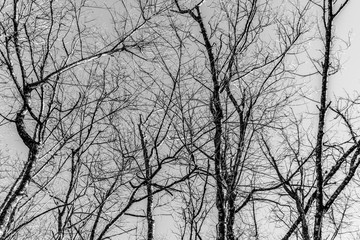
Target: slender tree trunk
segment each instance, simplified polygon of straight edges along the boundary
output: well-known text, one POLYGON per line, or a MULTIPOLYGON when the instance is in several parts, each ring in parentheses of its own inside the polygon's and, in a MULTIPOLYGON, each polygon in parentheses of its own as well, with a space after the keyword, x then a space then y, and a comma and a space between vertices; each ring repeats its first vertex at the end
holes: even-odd
POLYGON ((24 102, 22 107, 17 114, 15 121, 17 131, 20 137, 24 143, 29 149, 28 158, 22 170, 20 175, 15 182, 0 207, 0 240, 5 236, 6 232, 10 226, 12 218, 16 212, 17 206, 20 200, 25 196, 28 183, 31 179, 31 172, 35 163, 37 159, 40 147, 40 144, 35 141, 28 133, 26 129, 24 121, 25 115, 30 107, 31 90, 25 85, 23 92, 23 96, 24 102))
POLYGON ((217 239, 218 240, 225 240, 226 232, 226 203, 223 184, 223 174, 225 170, 223 166, 225 165, 224 160, 222 156, 222 120, 223 116, 220 98, 220 86, 217 77, 216 69, 215 64, 215 60, 210 42, 203 23, 200 13, 199 7, 196 8, 198 14, 196 19, 199 24, 210 62, 210 66, 213 85, 213 89, 211 98, 210 103, 210 109, 213 117, 213 121, 215 126, 214 147, 215 148, 214 153, 215 175, 216 179, 216 205, 218 212, 217 239))
POLYGON ((19 202, 26 194, 27 185, 31 179, 31 171, 37 159, 38 153, 38 148, 34 148, 29 154, 27 162, 23 169, 21 174, 12 187, 12 189, 7 196, 1 206, 0 215, 0 239, 4 239, 3 238, 11 223, 12 216, 16 213, 17 206, 19 202))
POLYGON ((225 162, 224 158, 222 156, 222 123, 223 113, 220 98, 220 86, 217 74, 217 72, 213 50, 213 48, 206 30, 200 10, 199 5, 194 8, 195 14, 192 10, 188 12, 194 20, 199 24, 200 30, 205 46, 207 54, 209 59, 211 78, 213 85, 212 94, 210 97, 210 110, 213 117, 213 122, 215 126, 214 145, 214 163, 215 167, 216 189, 216 205, 218 212, 217 237, 215 238, 218 240, 225 240, 226 234, 226 203, 223 184, 224 184, 223 178, 225 162))
POLYGON ((222 123, 223 113, 220 98, 220 83, 219 83, 216 65, 216 60, 214 56, 212 44, 210 42, 210 38, 206 30, 201 13, 199 5, 197 5, 192 9, 182 10, 177 0, 174 0, 180 14, 189 14, 198 24, 204 45, 206 49, 206 53, 208 57, 210 70, 211 79, 213 86, 210 98, 209 106, 212 115, 215 128, 214 141, 213 139, 214 147, 214 162, 216 186, 216 206, 218 213, 217 233, 216 240, 225 240, 226 236, 226 201, 224 191, 224 181, 225 161, 222 155, 222 123))
POLYGON ((332 6, 333 4, 331 0, 327 0, 327 7, 323 5, 324 11, 324 15, 323 15, 325 27, 325 46, 324 61, 322 64, 322 78, 321 95, 319 113, 318 131, 317 135, 316 150, 316 173, 317 181, 316 186, 317 190, 316 203, 316 209, 314 227, 314 240, 322 240, 322 225, 324 205, 323 202, 323 187, 322 154, 322 149, 324 132, 325 120, 325 116, 328 106, 326 96, 327 98, 328 75, 330 64, 330 56, 332 37, 332 23, 333 19, 332 10, 332 6))
POLYGON ((151 168, 149 161, 149 158, 147 158, 147 160, 145 162, 146 169, 147 187, 147 196, 148 194, 147 201, 147 212, 146 210, 147 217, 146 215, 147 221, 147 240, 153 240, 154 236, 154 228, 153 209, 153 200, 152 185, 151 187, 152 182, 151 177, 152 173, 151 168))
POLYGON ((235 206, 236 194, 233 188, 232 190, 228 193, 227 210, 227 240, 235 240, 234 230, 235 216, 235 206))
POLYGON ((301 202, 299 198, 297 200, 296 198, 297 209, 301 219, 302 229, 302 236, 303 240, 310 240, 310 238, 308 226, 306 219, 306 214, 304 210, 303 204, 301 202))
POLYGON ((147 148, 147 143, 144 135, 141 128, 142 123, 141 116, 140 119, 140 124, 138 125, 140 136, 143 153, 143 155, 145 166, 146 187, 147 195, 146 219, 147 223, 147 240, 153 240, 154 238, 154 230, 153 207, 153 202, 152 181, 152 172, 151 168, 150 159, 147 148))

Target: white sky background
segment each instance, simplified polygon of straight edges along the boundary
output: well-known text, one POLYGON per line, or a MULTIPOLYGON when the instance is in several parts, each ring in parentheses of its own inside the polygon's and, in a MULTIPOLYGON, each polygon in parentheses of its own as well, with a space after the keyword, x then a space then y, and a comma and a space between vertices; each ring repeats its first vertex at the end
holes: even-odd
POLYGON ((351 0, 344 10, 343 14, 339 15, 335 23, 336 25, 336 29, 335 34, 345 40, 349 37, 350 43, 350 47, 338 55, 341 57, 342 64, 342 68, 338 75, 336 75, 330 79, 330 87, 332 91, 336 94, 343 95, 345 91, 351 96, 356 92, 360 93, 360 73, 359 75, 360 66, 360 16, 359 12, 360 8, 360 0, 351 0))
MULTIPOLYGON (((346 91, 350 96, 354 96, 356 93, 360 93, 360 75, 358 72, 360 69, 360 12, 359 14, 360 6, 360 0, 351 0, 347 7, 344 10, 343 14, 339 16, 336 22, 336 30, 335 34, 347 41, 348 35, 351 44, 349 48, 338 54, 341 59, 342 65, 341 71, 336 75, 330 78, 330 96, 332 99, 332 92, 338 96, 336 97, 343 96, 346 91)), ((8 150, 17 154, 23 154, 27 152, 23 144, 17 135, 14 124, 0 127, 0 147, 1 151, 8 150)), ((176 239, 172 231, 173 226, 166 224, 173 219, 168 216, 157 216, 156 221, 156 228, 157 236, 162 237, 169 240, 176 239)), ((318 76, 313 79, 319 82, 318 76)), ((206 9, 206 4, 203 4, 202 8, 206 9)), ((314 95, 315 100, 319 98, 319 96, 314 95)), ((1 84, 0 89, 3 88, 3 84, 1 84)))

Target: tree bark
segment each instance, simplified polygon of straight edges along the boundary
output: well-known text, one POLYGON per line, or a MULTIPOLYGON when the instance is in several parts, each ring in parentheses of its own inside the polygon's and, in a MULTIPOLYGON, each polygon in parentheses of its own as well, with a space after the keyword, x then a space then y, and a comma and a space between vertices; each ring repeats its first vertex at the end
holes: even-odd
POLYGON ((332 39, 332 23, 333 19, 332 10, 333 3, 329 0, 327 3, 327 11, 325 6, 323 6, 323 15, 325 27, 325 46, 324 61, 322 65, 322 72, 321 95, 319 113, 318 129, 316 147, 316 167, 315 165, 317 179, 316 186, 317 191, 316 200, 316 209, 314 227, 314 240, 322 240, 322 223, 324 207, 323 202, 323 186, 322 153, 322 149, 324 132, 325 124, 325 115, 328 107, 327 104, 327 96, 328 76, 330 64, 330 55, 332 39), (326 22, 325 20, 326 16, 327 18, 326 22))
POLYGON ((153 240, 154 238, 154 226, 153 211, 152 206, 153 208, 153 201, 152 180, 152 172, 150 163, 150 159, 147 148, 147 143, 144 135, 141 128, 142 123, 141 116, 140 119, 140 124, 138 125, 142 148, 145 167, 146 186, 147 198, 146 216, 147 226, 147 240, 153 240))
POLYGON ((20 175, 15 182, 12 187, 2 204, 0 208, 0 239, 3 239, 6 234, 6 232, 10 226, 12 217, 15 214, 17 206, 19 202, 26 194, 27 185, 31 179, 31 172, 35 163, 37 159, 40 147, 40 144, 35 141, 27 132, 25 126, 24 120, 26 112, 29 107, 30 97, 30 90, 25 86, 24 91, 23 99, 24 97, 24 103, 21 109, 18 113, 15 120, 17 131, 20 137, 24 143, 29 149, 28 158, 22 170, 20 175))

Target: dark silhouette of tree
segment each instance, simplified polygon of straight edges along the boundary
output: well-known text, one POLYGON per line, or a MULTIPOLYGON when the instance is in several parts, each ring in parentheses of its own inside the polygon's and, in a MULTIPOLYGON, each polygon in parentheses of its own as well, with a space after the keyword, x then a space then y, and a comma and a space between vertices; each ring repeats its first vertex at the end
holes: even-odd
POLYGON ((124 238, 153 240, 173 237, 160 235, 164 228, 178 231, 172 234, 178 239, 198 240, 203 239, 231 240, 240 239, 334 239, 341 235, 351 217, 348 213, 356 199, 351 192, 357 184, 360 153, 356 112, 358 97, 331 97, 331 83, 340 69, 340 60, 336 53, 345 42, 335 32, 336 21, 351 1, 290 1, 276 2, 267 0, 207 1, 168 1, 138 0, 134 1, 4 0, 0 5, 0 72, 1 92, 0 127, 7 125, 16 131, 26 153, 17 155, 3 151, 0 160, 0 239, 82 239, 99 240, 124 238), (315 101, 306 88, 311 85, 306 79, 313 81, 321 79, 315 101), (278 229, 270 234, 268 228, 274 229, 278 229))
MULTIPOLYGON (((213 5, 219 12, 214 14, 208 21, 201 5, 206 3, 202 1, 195 5, 183 4, 176 0, 174 12, 194 22, 194 26, 191 30, 193 44, 201 53, 196 61, 199 66, 192 78, 205 88, 201 93, 211 97, 202 100, 210 119, 207 127, 202 134, 209 134, 208 141, 202 151, 208 159, 211 166, 211 171, 206 173, 211 175, 215 182, 217 218, 216 239, 236 239, 241 236, 245 237, 241 231, 245 231, 247 223, 242 226, 235 226, 237 214, 241 215, 254 199, 256 193, 268 191, 278 188, 282 184, 264 184, 263 179, 269 178, 260 172, 267 168, 267 163, 260 161, 262 156, 258 154, 258 140, 260 132, 271 130, 282 118, 282 109, 292 102, 291 93, 291 88, 282 80, 290 76, 292 69, 286 67, 287 56, 297 52, 298 44, 302 43, 301 36, 307 32, 307 27, 303 19, 309 5, 295 7, 296 13, 288 20, 284 20, 268 11, 269 1, 236 1, 232 3, 222 3, 218 6, 213 5), (276 43, 267 43, 273 39, 266 39, 263 33, 269 31, 277 34, 276 43), (199 31, 200 35, 193 33, 199 31), (212 147, 209 142, 214 142, 212 147)), ((199 143, 194 143, 199 149, 199 143)), ((189 198, 194 197, 190 194, 189 198)))

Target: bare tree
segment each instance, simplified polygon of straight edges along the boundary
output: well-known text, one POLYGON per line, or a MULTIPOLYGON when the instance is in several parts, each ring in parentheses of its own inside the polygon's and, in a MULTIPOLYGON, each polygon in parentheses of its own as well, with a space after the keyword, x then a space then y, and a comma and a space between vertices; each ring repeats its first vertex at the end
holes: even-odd
POLYGON ((317 26, 322 46, 320 58, 314 57, 309 53, 311 62, 316 71, 314 75, 321 79, 319 100, 316 101, 318 112, 317 126, 314 137, 303 133, 307 121, 298 117, 289 118, 287 128, 281 128, 281 135, 282 141, 275 157, 273 148, 269 145, 270 138, 264 139, 264 150, 278 177, 286 196, 281 202, 286 201, 292 212, 287 211, 280 207, 282 213, 294 217, 283 219, 284 223, 289 220, 292 224, 286 223, 289 229, 282 239, 288 239, 294 234, 298 232, 302 239, 321 239, 328 238, 335 239, 341 232, 341 228, 346 226, 346 214, 349 209, 349 202, 352 201, 345 188, 351 184, 359 165, 358 159, 359 153, 357 134, 354 130, 355 126, 349 113, 354 106, 354 100, 346 98, 339 101, 335 95, 335 102, 329 101, 329 84, 340 68, 339 61, 336 56, 337 45, 341 44, 335 34, 335 20, 350 1, 335 2, 331 1, 315 2, 310 3, 319 10, 320 14, 317 26), (331 124, 342 124, 346 127, 332 130, 331 124), (343 134, 345 129, 349 136, 343 134), (323 234, 326 228, 326 236, 323 234))
MULTIPOLYGON (((219 2, 209 6, 216 6, 217 11, 208 21, 204 9, 206 4, 203 0, 191 6, 175 0, 175 12, 194 21, 194 28, 189 31, 194 45, 200 53, 202 64, 198 74, 193 74, 193 79, 205 90, 201 93, 211 96, 202 100, 212 121, 207 122, 208 126, 202 134, 210 134, 208 142, 204 143, 202 153, 209 159, 214 170, 211 174, 215 181, 217 218, 216 239, 235 239, 242 236, 241 230, 236 233, 234 229, 245 229, 244 225, 235 228, 236 214, 244 214, 249 202, 254 201, 254 195, 259 192, 265 192, 279 187, 281 185, 266 181, 268 177, 266 172, 267 166, 261 160, 261 156, 257 151, 259 133, 275 127, 282 117, 282 109, 291 102, 291 87, 283 81, 293 69, 286 67, 285 60, 289 53, 294 54, 299 51, 297 47, 302 43, 301 36, 307 32, 307 27, 304 21, 308 5, 302 7, 296 6, 291 19, 282 19, 271 12, 269 1, 236 1, 232 3, 219 2), (276 33, 278 38, 267 40, 263 33, 268 31, 276 33), (212 141, 214 146, 209 146, 212 141), (200 35, 196 34, 198 30, 200 35)), ((201 143, 194 143, 199 149, 201 143)))
POLYGON ((350 1, 285 1, 281 3, 266 0, 208 1, 128 1, 16 0, 7 0, 0 4, 0 77, 7 87, 2 91, 1 125, 14 126, 28 154, 0 159, 8 164, 1 167, 0 239, 89 239, 93 240, 125 238, 161 239, 155 224, 162 224, 165 210, 175 221, 169 225, 179 227, 178 238, 196 240, 212 238, 222 240, 270 238, 264 224, 282 226, 273 236, 284 234, 283 238, 312 239, 337 238, 346 225, 353 197, 346 187, 354 186, 360 150, 356 122, 353 113, 359 101, 349 97, 336 99, 336 104, 329 100, 329 83, 340 67, 336 55, 335 21, 350 1), (302 107, 310 107, 299 78, 321 78, 321 88, 316 106, 317 128, 310 133, 302 107), (329 124, 342 124, 348 136, 336 136, 329 124), (320 57, 306 47, 309 41, 322 46, 320 57), (301 62, 308 58, 316 72, 304 73, 301 62))
MULTIPOLYGON (((124 19, 117 22, 124 30, 113 37, 109 37, 106 42, 102 41, 101 34, 97 34, 91 28, 91 19, 85 17, 92 17, 86 9, 91 7, 88 1, 25 1, 14 0, 1 3, 1 45, 0 56, 2 77, 9 86, 3 94, 5 98, 12 100, 8 105, 7 111, 2 114, 4 120, 15 125, 19 135, 28 150, 27 160, 22 160, 22 165, 18 175, 14 180, 10 179, 5 180, 10 184, 6 195, 2 200, 0 211, 0 232, 3 239, 11 233, 19 208, 24 208, 23 204, 33 198, 39 190, 30 191, 29 185, 38 186, 37 177, 53 166, 60 176, 63 167, 71 163, 70 179, 68 193, 59 206, 59 231, 64 210, 69 204, 69 196, 75 183, 77 163, 76 158, 80 158, 89 144, 93 143, 102 130, 93 130, 94 125, 123 107, 127 97, 119 98, 117 102, 112 101, 116 87, 116 81, 109 85, 106 79, 99 81, 93 80, 94 76, 106 70, 110 60, 109 56, 122 52, 126 52, 130 54, 145 43, 141 38, 135 35, 155 13, 149 14, 149 5, 138 2, 138 15, 122 12, 124 19), (61 164, 57 164, 55 155, 64 148, 71 149, 71 153, 66 155, 61 154, 61 164), (85 73, 80 70, 80 66, 88 69, 88 79, 81 77, 85 73), (91 61, 98 61, 92 65, 91 61)), ((38 187, 42 192, 47 186, 57 175, 47 175, 38 187)), ((128 3, 122 2, 124 8, 128 3)))

